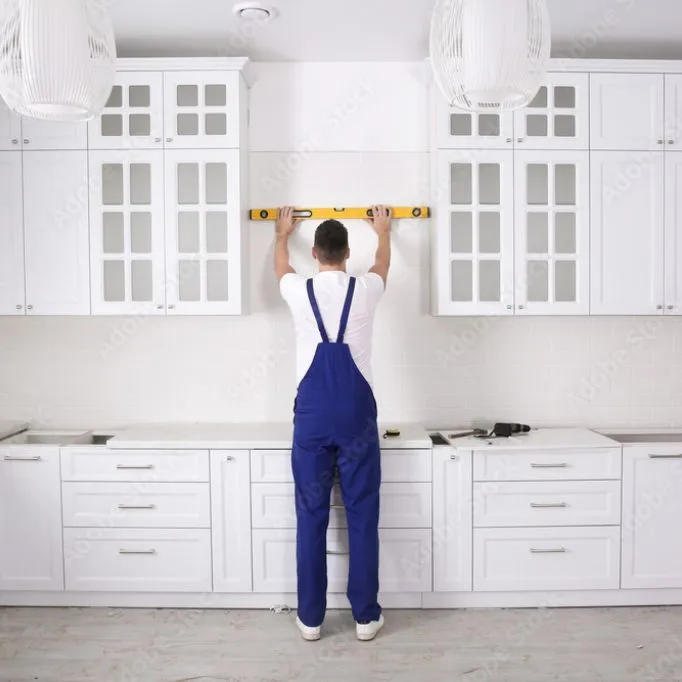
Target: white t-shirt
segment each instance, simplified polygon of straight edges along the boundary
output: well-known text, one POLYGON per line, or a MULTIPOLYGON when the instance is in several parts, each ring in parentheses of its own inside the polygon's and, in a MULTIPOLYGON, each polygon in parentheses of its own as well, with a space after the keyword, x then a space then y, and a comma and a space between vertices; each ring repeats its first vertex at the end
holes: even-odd
MULTIPOLYGON (((357 278, 356 284, 344 339, 358 368, 371 386, 372 383, 371 362, 373 322, 376 307, 384 291, 384 280, 374 272, 357 278)), ((280 292, 293 314, 296 336, 296 365, 297 385, 301 382, 310 366, 318 345, 322 340, 307 293, 306 278, 294 273, 287 273, 280 281, 280 292)), ((350 275, 341 271, 323 271, 313 277, 313 288, 324 326, 330 341, 335 342, 337 338, 343 306, 347 294, 350 275)))

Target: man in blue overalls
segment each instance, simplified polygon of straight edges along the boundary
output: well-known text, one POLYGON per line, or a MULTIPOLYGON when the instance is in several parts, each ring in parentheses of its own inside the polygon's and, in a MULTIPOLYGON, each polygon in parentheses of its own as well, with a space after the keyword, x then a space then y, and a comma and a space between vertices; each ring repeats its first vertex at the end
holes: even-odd
POLYGON ((371 385, 371 344, 374 312, 384 290, 390 263, 390 209, 375 205, 370 222, 379 238, 374 267, 363 277, 351 277, 345 272, 349 252, 347 229, 337 220, 327 220, 317 227, 312 255, 319 262, 319 274, 307 280, 297 275, 289 263, 288 240, 296 224, 291 207, 281 208, 276 226, 275 269, 281 292, 293 315, 296 335, 298 389, 295 401, 292 464, 295 486, 297 530, 298 626, 305 640, 319 640, 326 609, 327 576, 326 539, 330 510, 330 496, 337 471, 347 519, 350 560, 347 596, 351 604, 358 640, 372 640, 384 624, 382 610, 378 602, 379 541, 378 532, 381 468, 376 404, 371 385))

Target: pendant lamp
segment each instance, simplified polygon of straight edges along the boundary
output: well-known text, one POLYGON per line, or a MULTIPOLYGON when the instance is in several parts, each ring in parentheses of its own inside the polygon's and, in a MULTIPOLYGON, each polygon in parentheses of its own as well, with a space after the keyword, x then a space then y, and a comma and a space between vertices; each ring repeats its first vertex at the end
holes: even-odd
POLYGON ((21 115, 37 119, 74 122, 86 121, 95 117, 101 112, 111 92, 116 70, 116 52, 113 29, 106 9, 105 0, 0 0, 0 94, 10 109, 21 115))
POLYGON ((548 65, 551 43, 549 14, 546 0, 437 0, 431 22, 430 45, 430 59, 436 82, 450 105, 463 110, 483 112, 507 111, 521 108, 529 104, 538 92, 548 65))

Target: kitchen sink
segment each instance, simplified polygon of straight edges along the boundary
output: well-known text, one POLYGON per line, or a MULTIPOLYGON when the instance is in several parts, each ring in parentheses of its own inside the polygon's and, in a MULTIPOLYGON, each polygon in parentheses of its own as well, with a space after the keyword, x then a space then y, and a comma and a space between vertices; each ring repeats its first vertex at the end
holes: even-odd
POLYGON ((29 430, 0 441, 0 445, 52 445, 61 446, 73 444, 79 444, 86 441, 92 435, 87 432, 42 431, 35 431, 29 430))
POLYGON ((652 433, 648 434, 603 434, 607 437, 624 444, 651 443, 678 443, 682 442, 682 433, 652 433))

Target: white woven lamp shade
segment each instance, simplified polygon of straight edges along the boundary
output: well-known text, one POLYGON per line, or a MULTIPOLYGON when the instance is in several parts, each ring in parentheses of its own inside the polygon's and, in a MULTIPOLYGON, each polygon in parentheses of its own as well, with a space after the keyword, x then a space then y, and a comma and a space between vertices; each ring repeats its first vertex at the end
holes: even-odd
POLYGON ((116 71, 116 53, 113 30, 103 0, 0 0, 0 94, 10 108, 19 114, 37 119, 78 122, 92 119, 101 112, 111 91, 116 71))
POLYGON ((431 23, 430 56, 434 75, 441 90, 451 106, 470 111, 507 111, 521 108, 530 103, 537 93, 545 73, 550 55, 551 40, 549 14, 545 0, 437 0, 431 23))

